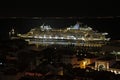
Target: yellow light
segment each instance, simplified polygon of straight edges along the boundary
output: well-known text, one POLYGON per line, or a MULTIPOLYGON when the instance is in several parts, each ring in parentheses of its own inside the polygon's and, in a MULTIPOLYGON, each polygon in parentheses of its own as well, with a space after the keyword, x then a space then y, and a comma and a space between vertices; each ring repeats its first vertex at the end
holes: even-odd
POLYGON ((86 68, 87 62, 88 61, 83 61, 83 67, 86 68))
POLYGON ((83 65, 86 65, 87 61, 83 61, 83 65))

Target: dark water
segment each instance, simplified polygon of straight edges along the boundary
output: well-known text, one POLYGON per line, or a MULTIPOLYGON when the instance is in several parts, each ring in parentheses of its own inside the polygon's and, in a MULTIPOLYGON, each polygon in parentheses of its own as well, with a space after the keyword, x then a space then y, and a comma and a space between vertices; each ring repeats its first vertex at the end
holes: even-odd
POLYGON ((49 25, 53 28, 65 28, 70 26, 71 25, 75 25, 77 21, 81 22, 88 25, 89 26, 93 28, 93 30, 97 30, 99 32, 108 32, 109 34, 109 36, 107 36, 112 38, 110 39, 120 39, 120 29, 119 31, 120 23, 120 18, 115 18, 117 17, 111 18, 64 18, 59 17, 59 18, 34 18, 35 19, 31 18, 1 18, 0 21, 0 35, 1 39, 8 38, 8 33, 12 27, 13 28, 14 28, 17 33, 24 33, 28 32, 31 28, 37 27, 43 24, 48 25, 49 25))

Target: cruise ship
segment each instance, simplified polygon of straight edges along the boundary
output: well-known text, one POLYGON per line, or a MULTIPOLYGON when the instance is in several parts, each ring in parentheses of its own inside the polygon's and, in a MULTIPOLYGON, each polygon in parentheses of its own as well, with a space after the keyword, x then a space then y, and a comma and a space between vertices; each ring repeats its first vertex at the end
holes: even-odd
POLYGON ((26 42, 27 40, 29 44, 45 45, 69 45, 80 46, 97 47, 101 47, 101 46, 106 44, 106 42, 107 42, 111 39, 109 38, 108 38, 105 36, 109 34, 105 32, 106 33, 102 33, 95 31, 90 27, 82 23, 77 22, 75 25, 62 29, 57 29, 53 28, 48 25, 44 25, 44 24, 38 27, 31 29, 28 33, 24 34, 17 34, 18 37, 24 39, 26 42))

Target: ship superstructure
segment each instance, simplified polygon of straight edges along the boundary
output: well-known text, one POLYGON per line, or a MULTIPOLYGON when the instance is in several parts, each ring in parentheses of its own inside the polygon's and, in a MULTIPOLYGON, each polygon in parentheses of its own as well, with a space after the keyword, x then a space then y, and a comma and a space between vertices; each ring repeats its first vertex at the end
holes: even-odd
POLYGON ((54 44, 63 45, 68 45, 83 46, 101 46, 105 44, 106 42, 110 40, 110 38, 106 38, 106 35, 108 35, 108 33, 100 33, 96 31, 95 31, 90 27, 89 27, 86 25, 80 24, 82 23, 78 23, 73 26, 69 27, 65 29, 56 29, 52 28, 48 25, 44 25, 44 24, 39 27, 34 28, 29 31, 28 33, 24 34, 18 34, 19 37, 24 39, 30 43, 28 44, 35 44, 50 45, 54 44))

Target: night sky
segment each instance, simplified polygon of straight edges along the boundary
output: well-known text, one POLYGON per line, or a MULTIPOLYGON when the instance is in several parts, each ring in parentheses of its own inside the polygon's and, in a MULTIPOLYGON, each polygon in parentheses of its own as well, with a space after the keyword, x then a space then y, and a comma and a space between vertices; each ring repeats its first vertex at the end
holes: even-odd
POLYGON ((51 25, 51 27, 58 28, 63 28, 68 26, 73 25, 77 22, 75 21, 80 21, 86 24, 94 29, 99 31, 102 32, 108 32, 111 38, 114 39, 120 39, 120 33, 119 29, 120 25, 120 14, 119 9, 120 11, 119 3, 114 0, 105 0, 103 1, 99 0, 94 1, 94 2, 90 0, 86 0, 78 2, 79 1, 66 1, 68 2, 62 1, 58 1, 58 0, 50 2, 52 0, 48 1, 44 1, 40 0, 39 2, 35 1, 20 1, 16 0, 15 2, 11 2, 11 0, 7 1, 5 1, 0 3, 0 25, 1 29, 0 30, 0 34, 1 38, 8 36, 8 31, 13 27, 19 33, 25 33, 31 29, 31 28, 39 26, 43 24, 43 23, 51 25))

